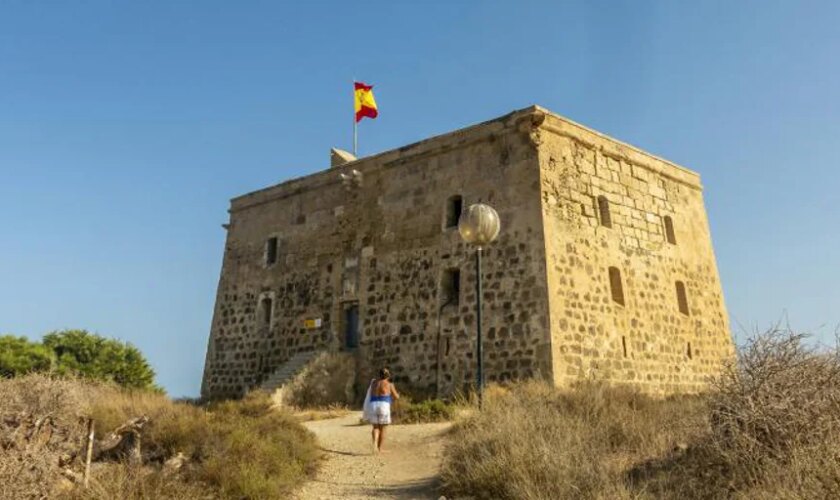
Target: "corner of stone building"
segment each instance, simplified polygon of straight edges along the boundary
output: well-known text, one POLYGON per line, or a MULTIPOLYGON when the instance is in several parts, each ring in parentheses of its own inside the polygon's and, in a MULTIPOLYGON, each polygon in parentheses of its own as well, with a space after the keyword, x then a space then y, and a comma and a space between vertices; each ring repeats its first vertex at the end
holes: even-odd
POLYGON ((539 198, 539 225, 542 231, 541 238, 541 262, 543 278, 540 282, 545 298, 545 325, 543 325, 544 339, 544 346, 539 352, 536 358, 537 363, 536 372, 540 378, 556 386, 558 373, 556 365, 556 357, 552 340, 551 289, 548 277, 547 252, 548 233, 546 225, 542 192, 543 179, 544 143, 543 128, 549 111, 535 104, 522 110, 514 119, 514 126, 517 131, 525 136, 526 143, 532 150, 536 175, 536 194, 539 198))

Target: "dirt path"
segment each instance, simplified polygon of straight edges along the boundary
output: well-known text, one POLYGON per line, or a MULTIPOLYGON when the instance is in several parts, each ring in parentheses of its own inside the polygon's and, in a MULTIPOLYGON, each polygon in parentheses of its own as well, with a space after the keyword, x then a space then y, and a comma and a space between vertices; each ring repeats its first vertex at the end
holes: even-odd
POLYGON ((437 491, 437 475, 442 448, 442 437, 451 424, 445 423, 390 426, 386 435, 385 452, 376 456, 372 454, 370 426, 358 424, 362 413, 354 412, 344 417, 304 423, 306 427, 316 434, 325 457, 320 470, 313 481, 306 484, 297 494, 297 500, 346 499, 437 499, 441 496, 437 491))

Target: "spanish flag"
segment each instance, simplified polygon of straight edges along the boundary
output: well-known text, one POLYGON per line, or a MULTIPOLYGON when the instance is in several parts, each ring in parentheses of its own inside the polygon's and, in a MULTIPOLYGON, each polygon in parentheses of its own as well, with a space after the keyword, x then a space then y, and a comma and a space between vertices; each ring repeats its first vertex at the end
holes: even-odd
POLYGON ((378 115, 377 107, 372 90, 373 87, 360 82, 354 82, 354 98, 355 120, 358 123, 363 117, 376 118, 378 115))

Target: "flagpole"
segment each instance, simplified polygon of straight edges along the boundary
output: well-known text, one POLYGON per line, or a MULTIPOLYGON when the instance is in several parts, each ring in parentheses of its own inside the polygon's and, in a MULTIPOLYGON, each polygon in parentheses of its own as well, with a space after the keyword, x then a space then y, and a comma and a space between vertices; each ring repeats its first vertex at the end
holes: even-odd
POLYGON ((357 155, 357 122, 355 114, 355 101, 356 97, 355 90, 355 77, 353 80, 353 100, 354 104, 353 123, 353 156, 356 157, 357 155))

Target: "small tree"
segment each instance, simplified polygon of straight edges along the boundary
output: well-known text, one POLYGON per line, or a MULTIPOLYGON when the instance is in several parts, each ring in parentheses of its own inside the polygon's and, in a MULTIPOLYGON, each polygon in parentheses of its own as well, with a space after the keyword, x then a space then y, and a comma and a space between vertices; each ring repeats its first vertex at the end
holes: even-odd
POLYGON ((126 342, 107 338, 81 330, 64 330, 46 334, 42 343, 55 354, 60 372, 101 380, 109 380, 127 388, 157 389, 154 383, 155 373, 141 352, 134 346, 126 342))
POLYGON ((49 371, 54 366, 54 356, 51 350, 40 343, 30 341, 24 337, 18 337, 11 335, 0 336, 0 377, 13 377, 33 372, 49 371))

